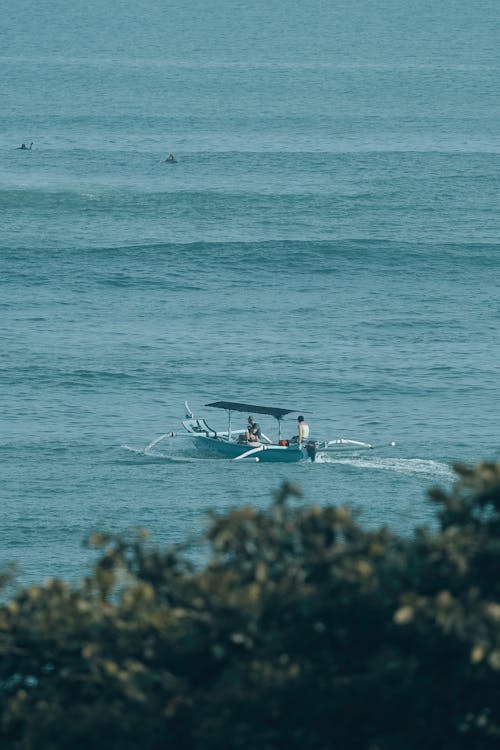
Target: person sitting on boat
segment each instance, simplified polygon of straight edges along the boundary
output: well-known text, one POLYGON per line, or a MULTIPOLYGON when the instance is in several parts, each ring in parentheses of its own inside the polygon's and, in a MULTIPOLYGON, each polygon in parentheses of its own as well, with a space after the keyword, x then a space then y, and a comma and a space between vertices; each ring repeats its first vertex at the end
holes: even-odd
POLYGON ((171 153, 170 152, 167 158, 166 157, 166 162, 176 162, 176 160, 175 156, 171 153))
POLYGON ((260 443, 262 439, 262 434, 260 426, 251 415, 248 418, 248 424, 246 432, 246 438, 247 442, 252 443, 260 443))

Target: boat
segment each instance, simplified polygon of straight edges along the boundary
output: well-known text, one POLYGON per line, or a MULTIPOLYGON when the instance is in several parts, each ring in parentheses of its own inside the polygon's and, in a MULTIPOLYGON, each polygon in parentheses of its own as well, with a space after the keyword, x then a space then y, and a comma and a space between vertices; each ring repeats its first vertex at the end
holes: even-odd
POLYGON ((159 436, 147 446, 144 453, 150 453, 162 440, 180 438, 189 438, 201 454, 210 457, 223 458, 241 461, 295 463, 301 461, 315 462, 321 454, 351 451, 371 450, 375 446, 366 442, 342 438, 331 440, 318 439, 311 437, 299 444, 298 437, 288 440, 282 438, 282 420, 286 415, 299 412, 299 410, 287 409, 228 401, 219 401, 206 404, 206 407, 225 410, 228 418, 227 431, 218 431, 210 426, 205 418, 195 417, 186 400, 185 405, 185 419, 181 421, 185 432, 179 433, 172 431, 159 436), (245 441, 245 429, 232 429, 232 416, 234 412, 240 412, 273 416, 277 421, 277 437, 275 441, 263 434, 262 441, 257 444, 245 441))

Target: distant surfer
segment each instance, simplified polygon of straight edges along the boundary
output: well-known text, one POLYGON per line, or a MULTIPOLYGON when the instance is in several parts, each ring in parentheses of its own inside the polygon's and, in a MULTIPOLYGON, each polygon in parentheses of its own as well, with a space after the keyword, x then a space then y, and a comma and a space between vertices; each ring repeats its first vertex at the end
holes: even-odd
POLYGON ((171 163, 177 163, 177 161, 175 157, 172 153, 169 153, 169 154, 165 161, 171 163))
POLYGON ((29 147, 27 147, 25 143, 22 143, 21 146, 16 148, 16 150, 31 150, 33 145, 33 142, 31 142, 29 147))

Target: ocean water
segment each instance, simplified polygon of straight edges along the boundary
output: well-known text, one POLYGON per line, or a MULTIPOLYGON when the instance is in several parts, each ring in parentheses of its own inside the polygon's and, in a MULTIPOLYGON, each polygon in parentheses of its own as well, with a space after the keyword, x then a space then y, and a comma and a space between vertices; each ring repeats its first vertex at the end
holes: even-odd
MULTIPOLYGON (((57 575, 74 580, 87 573, 91 558, 81 545, 89 531, 147 528, 158 545, 176 544, 202 532, 208 511, 251 502, 265 507, 283 479, 299 482, 306 502, 349 504, 365 526, 388 525, 403 534, 437 521, 427 488, 454 482, 452 463, 499 458, 500 188, 500 7, 495 0, 407 4, 391 0, 318 2, 182 2, 91 0, 83 6, 58 2, 3 1, 0 31, 0 519, 0 562, 18 562, 23 583, 57 575), (316 435, 364 439, 381 446, 375 451, 291 466, 200 459, 183 441, 158 444, 151 455, 143 451, 156 436, 179 427, 187 398, 194 412, 224 430, 225 415, 202 407, 220 398, 304 411, 316 435), (21 142, 34 145, 31 151, 17 150, 21 142), (179 162, 164 163, 171 150, 179 162)), ((285 435, 296 431, 293 414, 284 423, 285 435)), ((273 433, 273 419, 261 418, 264 432, 273 433)))

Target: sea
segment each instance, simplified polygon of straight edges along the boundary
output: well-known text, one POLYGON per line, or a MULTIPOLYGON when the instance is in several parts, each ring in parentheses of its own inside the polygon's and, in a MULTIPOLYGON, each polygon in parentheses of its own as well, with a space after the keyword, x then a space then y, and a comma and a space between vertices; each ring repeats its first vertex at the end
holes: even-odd
MULTIPOLYGON (((421 0, 412 4, 394 0, 252 0, 89 0, 84 4, 57 0, 1 0, 0 37, 0 564, 17 563, 20 586, 56 577, 76 582, 89 572, 94 558, 83 542, 93 530, 122 533, 144 528, 161 549, 200 537, 212 512, 252 504, 265 509, 284 480, 298 483, 304 496, 294 504, 347 504, 365 528, 386 526, 405 536, 418 527, 437 528, 437 509, 427 495, 431 487, 451 488, 456 480, 453 465, 500 458, 500 245, 500 5, 497 0, 421 0), (162 433, 181 430, 185 402, 219 431, 227 428, 225 412, 204 407, 212 401, 227 400, 294 410, 281 424, 285 437, 295 434, 297 414, 303 413, 316 437, 361 439, 376 445, 373 451, 327 456, 320 462, 289 465, 208 459, 185 440, 166 439, 145 450, 162 433)), ((257 415, 264 432, 275 435, 274 418, 257 415)), ((244 427, 248 413, 233 414, 233 428, 244 427)))

